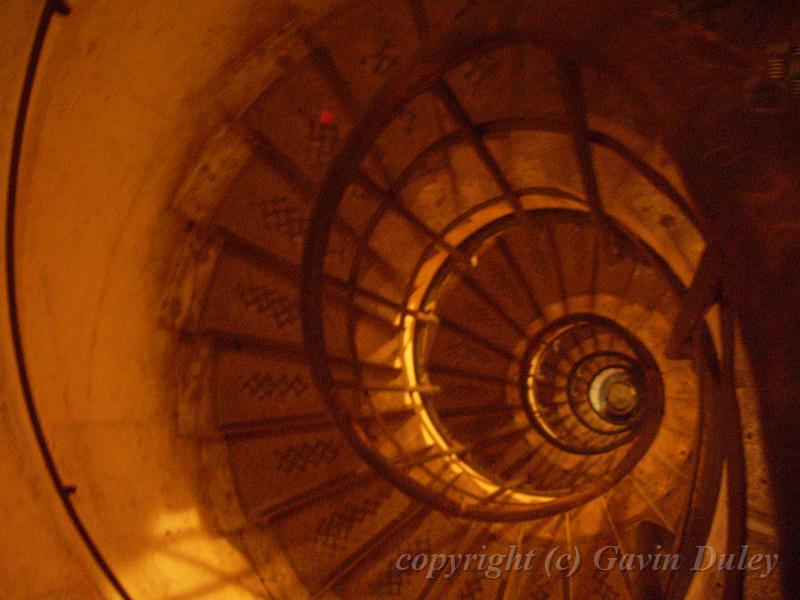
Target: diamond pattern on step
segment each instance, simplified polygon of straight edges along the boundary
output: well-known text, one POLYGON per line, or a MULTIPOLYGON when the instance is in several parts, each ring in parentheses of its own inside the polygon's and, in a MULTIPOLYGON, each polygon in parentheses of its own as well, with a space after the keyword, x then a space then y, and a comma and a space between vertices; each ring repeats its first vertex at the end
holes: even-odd
POLYGON ((337 153, 350 128, 347 113, 313 58, 310 54, 297 63, 293 69, 265 91, 248 110, 243 118, 248 125, 263 134, 291 164, 293 170, 298 169, 312 186, 319 183, 331 158, 337 153))
POLYGON ((347 503, 342 509, 335 512, 320 522, 315 533, 315 546, 334 554, 347 545, 354 527, 362 523, 375 514, 390 493, 390 489, 385 489, 381 493, 355 501, 347 503))
POLYGON ((291 185, 265 160, 256 157, 242 171, 221 206, 215 218, 224 229, 267 251, 271 254, 285 259, 294 264, 300 263, 302 241, 307 224, 310 207, 303 198, 301 191, 291 185))
POLYGON ((320 414, 324 408, 314 386, 307 366, 298 361, 298 356, 256 348, 233 347, 219 347, 215 353, 215 363, 212 377, 214 413, 218 425, 245 423, 254 423, 298 415, 320 414))
POLYGON ((351 112, 362 104, 366 104, 390 73, 411 54, 417 45, 417 41, 410 13, 404 3, 389 3, 379 0, 370 0, 348 4, 351 8, 340 11, 322 24, 318 32, 319 38, 328 48, 339 75, 346 83, 348 94, 353 96, 355 106, 350 106, 351 112), (343 45, 340 40, 353 38, 353 32, 357 32, 357 42, 343 45))
POLYGON ((278 290, 255 284, 239 281, 235 287, 239 299, 246 308, 253 310, 259 314, 268 317, 280 328, 296 323, 299 319, 299 306, 296 297, 278 290))
POLYGON ((340 451, 340 444, 328 440, 320 439, 313 443, 304 442, 286 447, 274 452, 278 459, 277 469, 285 474, 302 473, 310 466, 319 467, 327 465, 333 462, 338 458, 340 451))
POLYGON ((268 400, 290 396, 294 398, 301 398, 308 389, 309 385, 307 380, 300 374, 291 375, 284 373, 276 375, 266 372, 258 371, 251 374, 242 384, 241 393, 251 399, 261 402, 268 400))
POLYGON ((352 471, 356 459, 352 451, 336 431, 329 430, 320 432, 283 432, 232 440, 227 444, 231 467, 237 485, 242 506, 247 514, 263 514, 264 509, 296 496, 301 496, 308 490, 325 484, 352 471))
MULTIPOLYGON (((408 585, 409 581, 408 577, 413 574, 413 571, 401 571, 397 569, 395 560, 390 560, 384 571, 369 584, 369 592, 371 597, 381 599, 389 597, 395 598, 399 598, 408 585)), ((411 549, 398 552, 398 554, 408 553, 413 557, 419 554, 430 555, 434 549, 429 536, 423 531, 423 536, 415 538, 411 545, 411 549)))
POLYGON ((200 326, 231 334, 239 334, 275 341, 299 343, 302 339, 299 294, 294 273, 285 270, 282 265, 273 264, 270 259, 253 252, 246 247, 231 243, 226 245, 217 261, 211 285, 202 314, 200 326))
POLYGON ((261 212, 264 219, 265 228, 269 231, 282 234, 294 240, 301 240, 308 225, 308 220, 304 210, 299 207, 286 195, 271 197, 264 200, 261 212))

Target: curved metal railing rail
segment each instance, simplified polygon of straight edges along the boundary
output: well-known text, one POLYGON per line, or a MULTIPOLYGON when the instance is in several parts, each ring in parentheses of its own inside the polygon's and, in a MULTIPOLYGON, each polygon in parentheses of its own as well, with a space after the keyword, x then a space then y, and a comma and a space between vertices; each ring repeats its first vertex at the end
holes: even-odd
MULTIPOLYGON (((658 410, 649 411, 636 429, 639 444, 610 470, 578 489, 545 490, 491 476, 469 457, 496 445, 530 435, 531 430, 546 432, 540 413, 522 425, 507 419, 504 426, 491 429, 486 436, 465 445, 453 439, 429 405, 439 391, 417 363, 421 332, 441 328, 452 330, 486 350, 487 354, 520 368, 523 357, 477 330, 457 324, 426 302, 433 280, 449 269, 467 280, 476 266, 475 253, 468 240, 475 231, 507 215, 523 232, 531 229, 531 194, 547 196, 574 210, 590 211, 598 227, 618 243, 653 254, 641 240, 631 235, 593 203, 566 191, 550 188, 515 189, 487 147, 488 138, 516 131, 546 131, 574 136, 571 123, 531 118, 474 123, 444 78, 444 72, 460 62, 458 51, 448 47, 442 56, 426 50, 421 67, 410 71, 410 81, 391 81, 353 134, 341 155, 329 171, 305 247, 302 297, 306 344, 315 375, 335 419, 360 456, 404 491, 439 510, 481 520, 519 520, 554 514, 598 496, 623 477, 641 458, 658 428, 658 410), (464 206, 437 228, 403 203, 405 188, 433 155, 461 146, 472 150, 500 195, 464 206), (419 151, 395 179, 388 175, 374 143, 396 115, 423 93, 437 98, 458 127, 419 151), (333 216, 350 219, 360 238, 358 250, 335 266, 328 242, 333 216), (373 361, 378 348, 394 345, 395 353, 385 359, 393 366, 403 364, 403 375, 390 382, 377 382, 366 377, 362 366, 373 361), (345 380, 330 368, 327 359, 335 344, 340 357, 343 345, 351 363, 345 380), (384 257, 390 268, 375 269, 364 254, 367 247, 384 257), (346 330, 334 333, 329 326, 335 314, 345 314, 346 330), (390 232, 405 228, 405 242, 390 232), (402 259, 391 246, 392 240, 403 248, 402 259)), ((691 205, 660 175, 610 136, 588 132, 588 142, 602 145, 620 155, 692 220, 691 205)), ((516 323, 490 299, 486 301, 510 329, 524 329, 528 323, 516 323)), ((565 444, 561 435, 544 436, 561 450, 580 453, 578 446, 565 444)), ((658 389, 657 372, 647 368, 647 387, 658 389)), ((633 440, 633 434, 600 449, 611 450, 633 440)), ((644 353, 633 352, 630 368, 643 361, 644 353)), ((494 373, 497 384, 514 384, 513 379, 494 373)), ((479 48, 459 49, 473 58, 479 48)), ((486 296, 486 290, 472 284, 475 294, 486 296)), ((497 42, 481 40, 488 48, 497 48, 497 42)), ((521 394, 519 408, 530 406, 521 394)), ((494 411, 510 410, 509 406, 495 406, 494 411)), ((501 44, 514 42, 504 37, 501 44)))
POLYGON ((19 101, 12 146, 8 183, 6 213, 6 282, 12 338, 20 383, 30 422, 44 463, 57 494, 79 536, 105 577, 122 598, 129 599, 129 595, 98 547, 79 515, 71 499, 74 489, 64 483, 49 447, 36 406, 27 370, 20 327, 16 289, 15 234, 18 178, 27 115, 40 57, 53 15, 69 15, 70 9, 63 0, 46 0, 36 32, 29 57, 19 101))

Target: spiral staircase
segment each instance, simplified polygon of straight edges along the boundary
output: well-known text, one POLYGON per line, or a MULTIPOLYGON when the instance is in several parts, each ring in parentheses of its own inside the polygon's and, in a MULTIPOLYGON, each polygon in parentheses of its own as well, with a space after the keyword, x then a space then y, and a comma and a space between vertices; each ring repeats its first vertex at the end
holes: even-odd
MULTIPOLYGON (((165 277, 158 280, 158 328, 168 340, 169 431, 180 443, 152 445, 165 455, 198 452, 201 489, 190 488, 198 508, 164 520, 165 537, 179 537, 173 522, 201 519, 223 541, 205 558, 182 547, 166 552, 222 580, 219 595, 284 599, 573 599, 790 598, 789 527, 775 508, 756 394, 769 354, 753 352, 729 299, 750 293, 719 282, 726 258, 719 215, 707 198, 698 199, 705 170, 718 178, 739 165, 709 140, 711 160, 702 162, 663 132, 704 133, 718 123, 701 111, 695 119, 671 121, 661 105, 677 94, 660 75, 651 81, 635 35, 654 37, 654 53, 672 45, 697 62, 674 66, 690 85, 708 72, 708 88, 723 98, 743 60, 724 35, 755 20, 747 2, 647 2, 647 11, 624 2, 600 9, 602 3, 377 0, 291 4, 278 21, 280 26, 225 63, 197 97, 208 96, 223 123, 208 126, 200 148, 190 151, 162 222, 177 223, 179 244, 168 244, 165 277), (782 553, 775 573, 762 578, 763 569, 690 571, 699 546, 712 545, 720 553, 782 553), (485 566, 432 573, 426 568, 434 555, 534 554, 531 569, 501 568, 495 577, 485 566), (679 557, 680 568, 596 568, 594 556, 661 555, 679 557), (240 555, 257 578, 244 584, 216 564, 236 565, 240 555)), ((148 564, 126 565, 115 546, 107 563, 77 513, 102 513, 103 487, 64 485, 58 476, 67 443, 48 467, 73 521, 111 584, 122 597, 196 597, 134 580, 136 594, 125 592, 126 572, 145 580, 148 564)), ((755 113, 776 114, 772 87, 762 85, 755 113)), ((147 465, 179 470, 160 454, 147 465)), ((47 428, 35 425, 45 457, 47 428)))
MULTIPOLYGON (((185 371, 178 410, 183 434, 200 438, 209 467, 209 490, 221 528, 247 552, 275 597, 404 598, 683 598, 692 578, 684 571, 653 573, 583 568, 570 577, 542 573, 543 566, 493 579, 472 571, 434 579, 395 567, 400 554, 506 552, 512 544, 543 557, 554 547, 582 548, 586 559, 607 545, 628 553, 665 552, 685 555, 709 538, 721 488, 735 520, 735 472, 723 477, 722 461, 741 436, 735 411, 724 405, 713 333, 702 325, 679 353, 667 349, 681 303, 704 248, 704 226, 666 153, 652 136, 645 109, 610 77, 523 39, 500 35, 504 13, 496 8, 447 2, 420 12, 398 3, 347 5, 310 29, 291 31, 272 43, 279 57, 273 79, 252 103, 213 137, 180 188, 173 207, 185 217, 189 242, 175 261, 173 293, 165 303, 164 324, 182 333, 185 371), (457 25, 461 22, 487 22, 479 39, 465 40, 457 25)), ((739 576, 717 572, 695 586, 707 597, 727 597, 739 576)))

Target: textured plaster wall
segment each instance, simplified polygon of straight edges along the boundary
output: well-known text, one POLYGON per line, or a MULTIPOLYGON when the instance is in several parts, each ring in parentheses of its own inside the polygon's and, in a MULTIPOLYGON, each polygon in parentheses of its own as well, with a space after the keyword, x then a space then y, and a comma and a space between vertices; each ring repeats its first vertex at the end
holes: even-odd
MULTIPOLYGON (((48 478, 27 419, 17 377, 7 315, 6 286, 3 278, 0 305, 3 317, 0 321, 0 446, 4 449, 0 455, 0 516, 0 596, 4 598, 46 597, 87 598, 100 597, 100 592, 95 579, 98 574, 87 560, 89 555, 83 551, 48 478)), ((32 40, 40 8, 39 3, 5 1, 0 6, 3 42, 0 47, 0 162, 3 166, 0 175, 4 208, 11 146, 11 136, 28 50, 32 40)), ((5 224, 5 209, 1 218, 5 224)))
MULTIPOLYGON (((255 597, 262 589, 248 562, 206 522, 196 441, 177 437, 174 394, 164 367, 174 349, 174 338, 156 326, 164 264, 180 234, 180 221, 164 210, 195 144, 221 123, 226 114, 207 94, 228 61, 235 61, 286 16, 279 2, 214 1, 208 2, 76 2, 69 17, 53 19, 31 105, 19 184, 18 239, 18 286, 23 336, 32 385, 50 445, 64 481, 77 487, 73 502, 99 546, 134 598, 255 597)), ((68 521, 38 456, 17 384, 7 319, 1 318, 0 330, 0 475, 0 598, 90 598, 111 593, 94 582, 102 581, 68 521)), ((4 191, 13 122, 24 68, 42 2, 27 0, 0 2, 0 89, 0 156, 4 191)))

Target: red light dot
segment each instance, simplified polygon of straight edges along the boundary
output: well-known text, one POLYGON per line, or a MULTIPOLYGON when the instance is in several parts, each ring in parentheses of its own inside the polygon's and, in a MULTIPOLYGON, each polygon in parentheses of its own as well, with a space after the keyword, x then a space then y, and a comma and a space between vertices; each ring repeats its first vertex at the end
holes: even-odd
POLYGON ((333 112, 326 110, 321 110, 319 117, 320 122, 327 125, 332 124, 335 120, 335 115, 333 112))

